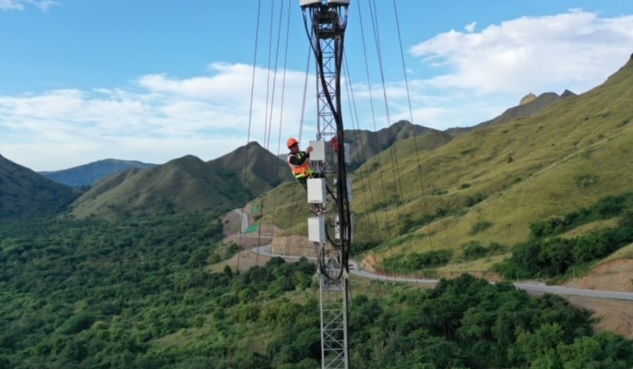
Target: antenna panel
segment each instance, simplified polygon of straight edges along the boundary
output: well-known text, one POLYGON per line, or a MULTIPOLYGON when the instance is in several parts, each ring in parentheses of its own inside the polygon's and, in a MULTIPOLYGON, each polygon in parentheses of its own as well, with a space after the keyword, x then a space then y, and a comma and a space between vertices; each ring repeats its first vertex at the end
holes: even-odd
POLYGON ((325 141, 323 140, 319 140, 317 141, 309 141, 309 145, 313 148, 313 150, 310 154, 310 160, 313 161, 324 161, 326 160, 326 156, 325 141))
POLYGON ((316 242, 321 244, 325 244, 326 240, 325 226, 325 222, 324 218, 320 217, 309 217, 308 220, 308 239, 312 242, 316 242))
POLYGON ((326 178, 307 178, 307 187, 308 203, 315 204, 323 204, 327 202, 327 197, 326 178))

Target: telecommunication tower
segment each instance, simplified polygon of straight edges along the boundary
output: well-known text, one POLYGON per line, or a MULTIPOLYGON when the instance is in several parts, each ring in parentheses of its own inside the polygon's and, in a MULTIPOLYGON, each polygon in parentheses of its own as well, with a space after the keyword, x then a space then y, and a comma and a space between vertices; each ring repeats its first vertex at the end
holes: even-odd
POLYGON ((349 256, 352 237, 352 222, 350 210, 351 192, 351 182, 347 175, 347 165, 350 155, 350 146, 345 143, 343 121, 341 111, 341 73, 343 64, 345 31, 350 0, 300 0, 306 30, 316 63, 317 93, 317 140, 309 142, 314 149, 310 156, 316 171, 325 174, 325 178, 308 178, 308 203, 319 204, 320 211, 316 217, 308 218, 308 239, 315 243, 320 284, 320 295, 322 362, 322 369, 349 369, 350 364, 348 339, 349 287, 348 277, 349 269, 349 256))

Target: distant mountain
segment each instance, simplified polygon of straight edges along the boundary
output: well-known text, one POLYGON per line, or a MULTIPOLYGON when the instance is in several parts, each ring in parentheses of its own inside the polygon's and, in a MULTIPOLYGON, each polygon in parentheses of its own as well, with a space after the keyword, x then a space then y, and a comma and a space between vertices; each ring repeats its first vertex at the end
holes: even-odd
MULTIPOLYGON (((405 120, 401 120, 388 127, 375 132, 367 130, 344 130, 345 143, 351 144, 351 155, 349 169, 353 170, 359 167, 368 160, 402 140, 413 138, 416 143, 419 150, 432 150, 445 144, 453 138, 450 134, 440 131, 422 126, 413 124, 405 120)), ((287 153, 278 155, 280 159, 286 160, 287 153)), ((301 145, 303 150, 308 146, 307 141, 301 145)))
POLYGON ((120 172, 97 183, 73 204, 73 214, 78 217, 96 216, 101 217, 113 217, 141 214, 159 214, 204 211, 224 211, 244 204, 254 197, 275 187, 284 181, 291 181, 292 177, 285 163, 255 142, 251 143, 215 160, 205 162, 194 156, 189 155, 169 162, 165 164, 142 170, 135 168, 120 172))
POLYGON ((561 95, 551 92, 543 93, 537 97, 531 93, 522 98, 520 104, 514 107, 509 108, 500 115, 490 120, 483 122, 471 127, 466 127, 452 128, 445 131, 445 132, 455 136, 475 129, 492 125, 498 125, 506 123, 514 119, 528 117, 540 112, 554 103, 567 98, 577 96, 576 94, 566 89, 561 95))
POLYGON ((138 168, 142 169, 154 167, 157 164, 150 164, 137 161, 131 161, 112 159, 106 159, 79 166, 63 170, 40 172, 39 173, 58 183, 64 184, 68 186, 75 187, 91 186, 98 181, 115 173, 132 168, 138 168))
POLYGON ((441 146, 451 141, 453 137, 449 134, 433 129, 418 125, 415 125, 405 120, 401 120, 388 127, 375 132, 364 130, 347 130, 344 132, 345 136, 345 141, 352 144, 352 154, 350 162, 350 168, 353 169, 357 168, 371 158, 388 149, 398 142, 406 139, 413 138, 419 150, 432 150, 441 146))
POLYGON ((13 217, 32 216, 55 213, 64 210, 78 195, 72 188, 56 183, 45 177, 27 168, 17 164, 5 158, 0 155, 0 220, 13 217))

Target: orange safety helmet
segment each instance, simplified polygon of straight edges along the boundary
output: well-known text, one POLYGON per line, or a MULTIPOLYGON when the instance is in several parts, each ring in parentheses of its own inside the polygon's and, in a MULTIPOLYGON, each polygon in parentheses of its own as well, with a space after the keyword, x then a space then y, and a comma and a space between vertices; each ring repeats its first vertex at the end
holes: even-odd
POLYGON ((289 139, 288 139, 287 143, 287 147, 290 148, 295 145, 299 143, 298 142, 295 138, 291 138, 289 139))

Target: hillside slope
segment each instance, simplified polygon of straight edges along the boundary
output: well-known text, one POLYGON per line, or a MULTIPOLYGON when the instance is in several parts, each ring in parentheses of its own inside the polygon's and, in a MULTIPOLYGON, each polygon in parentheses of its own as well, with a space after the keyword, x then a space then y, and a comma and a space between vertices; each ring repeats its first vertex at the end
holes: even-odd
MULTIPOLYGON (((472 241, 487 244, 494 242, 510 247, 527 239, 531 223, 585 207, 606 196, 630 191, 633 180, 633 163, 630 159, 633 136, 633 62, 629 62, 602 85, 584 94, 559 100, 530 116, 514 119, 502 124, 492 124, 474 129, 431 151, 416 150, 412 139, 403 140, 370 160, 353 173, 354 198, 352 208, 355 215, 356 244, 360 247, 382 243, 376 250, 379 259, 394 255, 441 249, 452 249, 458 258, 466 244, 472 241)), ((273 208, 275 213, 265 214, 263 220, 286 226, 275 214, 290 214, 294 212, 279 205, 273 208)), ((289 227, 292 231, 304 230, 300 220, 289 227)), ((464 268, 487 268, 494 260, 485 265, 469 265, 464 268)), ((268 194, 267 198, 275 198, 274 194, 268 194)))
POLYGON ((547 92, 542 94, 537 97, 533 95, 529 95, 523 98, 519 105, 506 109, 502 114, 494 118, 471 127, 466 127, 452 128, 445 131, 447 133, 453 135, 457 135, 472 131, 472 130, 492 125, 499 125, 504 124, 514 119, 528 117, 538 113, 548 107, 552 104, 566 98, 578 96, 569 90, 566 90, 560 95, 553 92, 547 92))
POLYGON ((417 149, 426 151, 435 149, 449 142, 454 137, 450 134, 433 129, 413 124, 407 121, 400 121, 393 124, 389 128, 384 128, 376 132, 365 130, 346 130, 344 133, 346 142, 352 144, 351 154, 349 169, 354 170, 371 158, 388 149, 397 143, 406 139, 413 138, 416 144, 417 149))
POLYGON ((56 183, 41 175, 27 168, 13 162, 5 158, 0 155, 0 219, 13 217, 32 216, 55 213, 64 209, 77 197, 77 194, 69 187, 56 183))
POLYGON ((491 125, 498 125, 506 123, 514 119, 526 117, 536 114, 540 112, 554 103, 566 98, 578 96, 566 90, 561 96, 552 92, 544 93, 530 101, 508 109, 499 116, 491 120, 479 124, 478 127, 483 127, 491 125))
POLYGON ((256 143, 251 143, 215 160, 205 162, 194 156, 189 155, 158 166, 142 170, 133 169, 116 174, 97 183, 73 204, 73 215, 79 218, 90 216, 109 217, 196 212, 201 211, 221 211, 231 209, 245 203, 253 197, 276 186, 291 177, 286 164, 256 143))
MULTIPOLYGON (((576 209, 594 202, 601 197, 630 190, 630 184, 633 179, 633 164, 628 153, 633 142, 633 111, 629 108, 633 102, 633 63, 629 62, 602 85, 582 95, 561 100, 533 116, 513 120, 504 125, 483 127, 457 138, 424 157, 420 167, 427 185, 422 200, 418 191, 409 179, 414 178, 416 167, 406 163, 407 154, 406 145, 397 146, 398 156, 405 158, 399 177, 403 184, 401 193, 389 193, 402 203, 402 211, 415 217, 423 201, 431 213, 441 207, 462 212, 446 218, 433 226, 434 238, 441 245, 457 246, 474 239, 512 244, 524 240, 527 236, 529 223, 548 216, 576 209), (472 226, 480 222, 491 222, 493 226, 475 235, 470 235, 472 226)), ((379 187, 361 178, 357 186, 370 185, 375 193, 382 194, 379 187)), ((387 211, 386 215, 390 222, 397 222, 395 211, 387 211)), ((385 188, 398 184, 385 176, 385 188)), ((357 210, 362 213, 369 207, 357 203, 357 210)))
MULTIPOLYGON (((405 120, 401 120, 385 128, 375 131, 355 129, 349 129, 344 131, 345 142, 351 146, 348 169, 352 171, 356 169, 371 158, 388 149, 400 141, 414 137, 418 150, 432 150, 445 144, 450 141, 453 137, 452 133, 444 132, 418 125, 413 124, 405 120)), ((335 156, 331 148, 331 141, 326 146, 326 157, 330 160, 335 161, 335 156)), ((307 140, 301 144, 304 148, 308 146, 310 140, 307 140)), ((279 155, 282 160, 286 159, 286 152, 279 155)))

